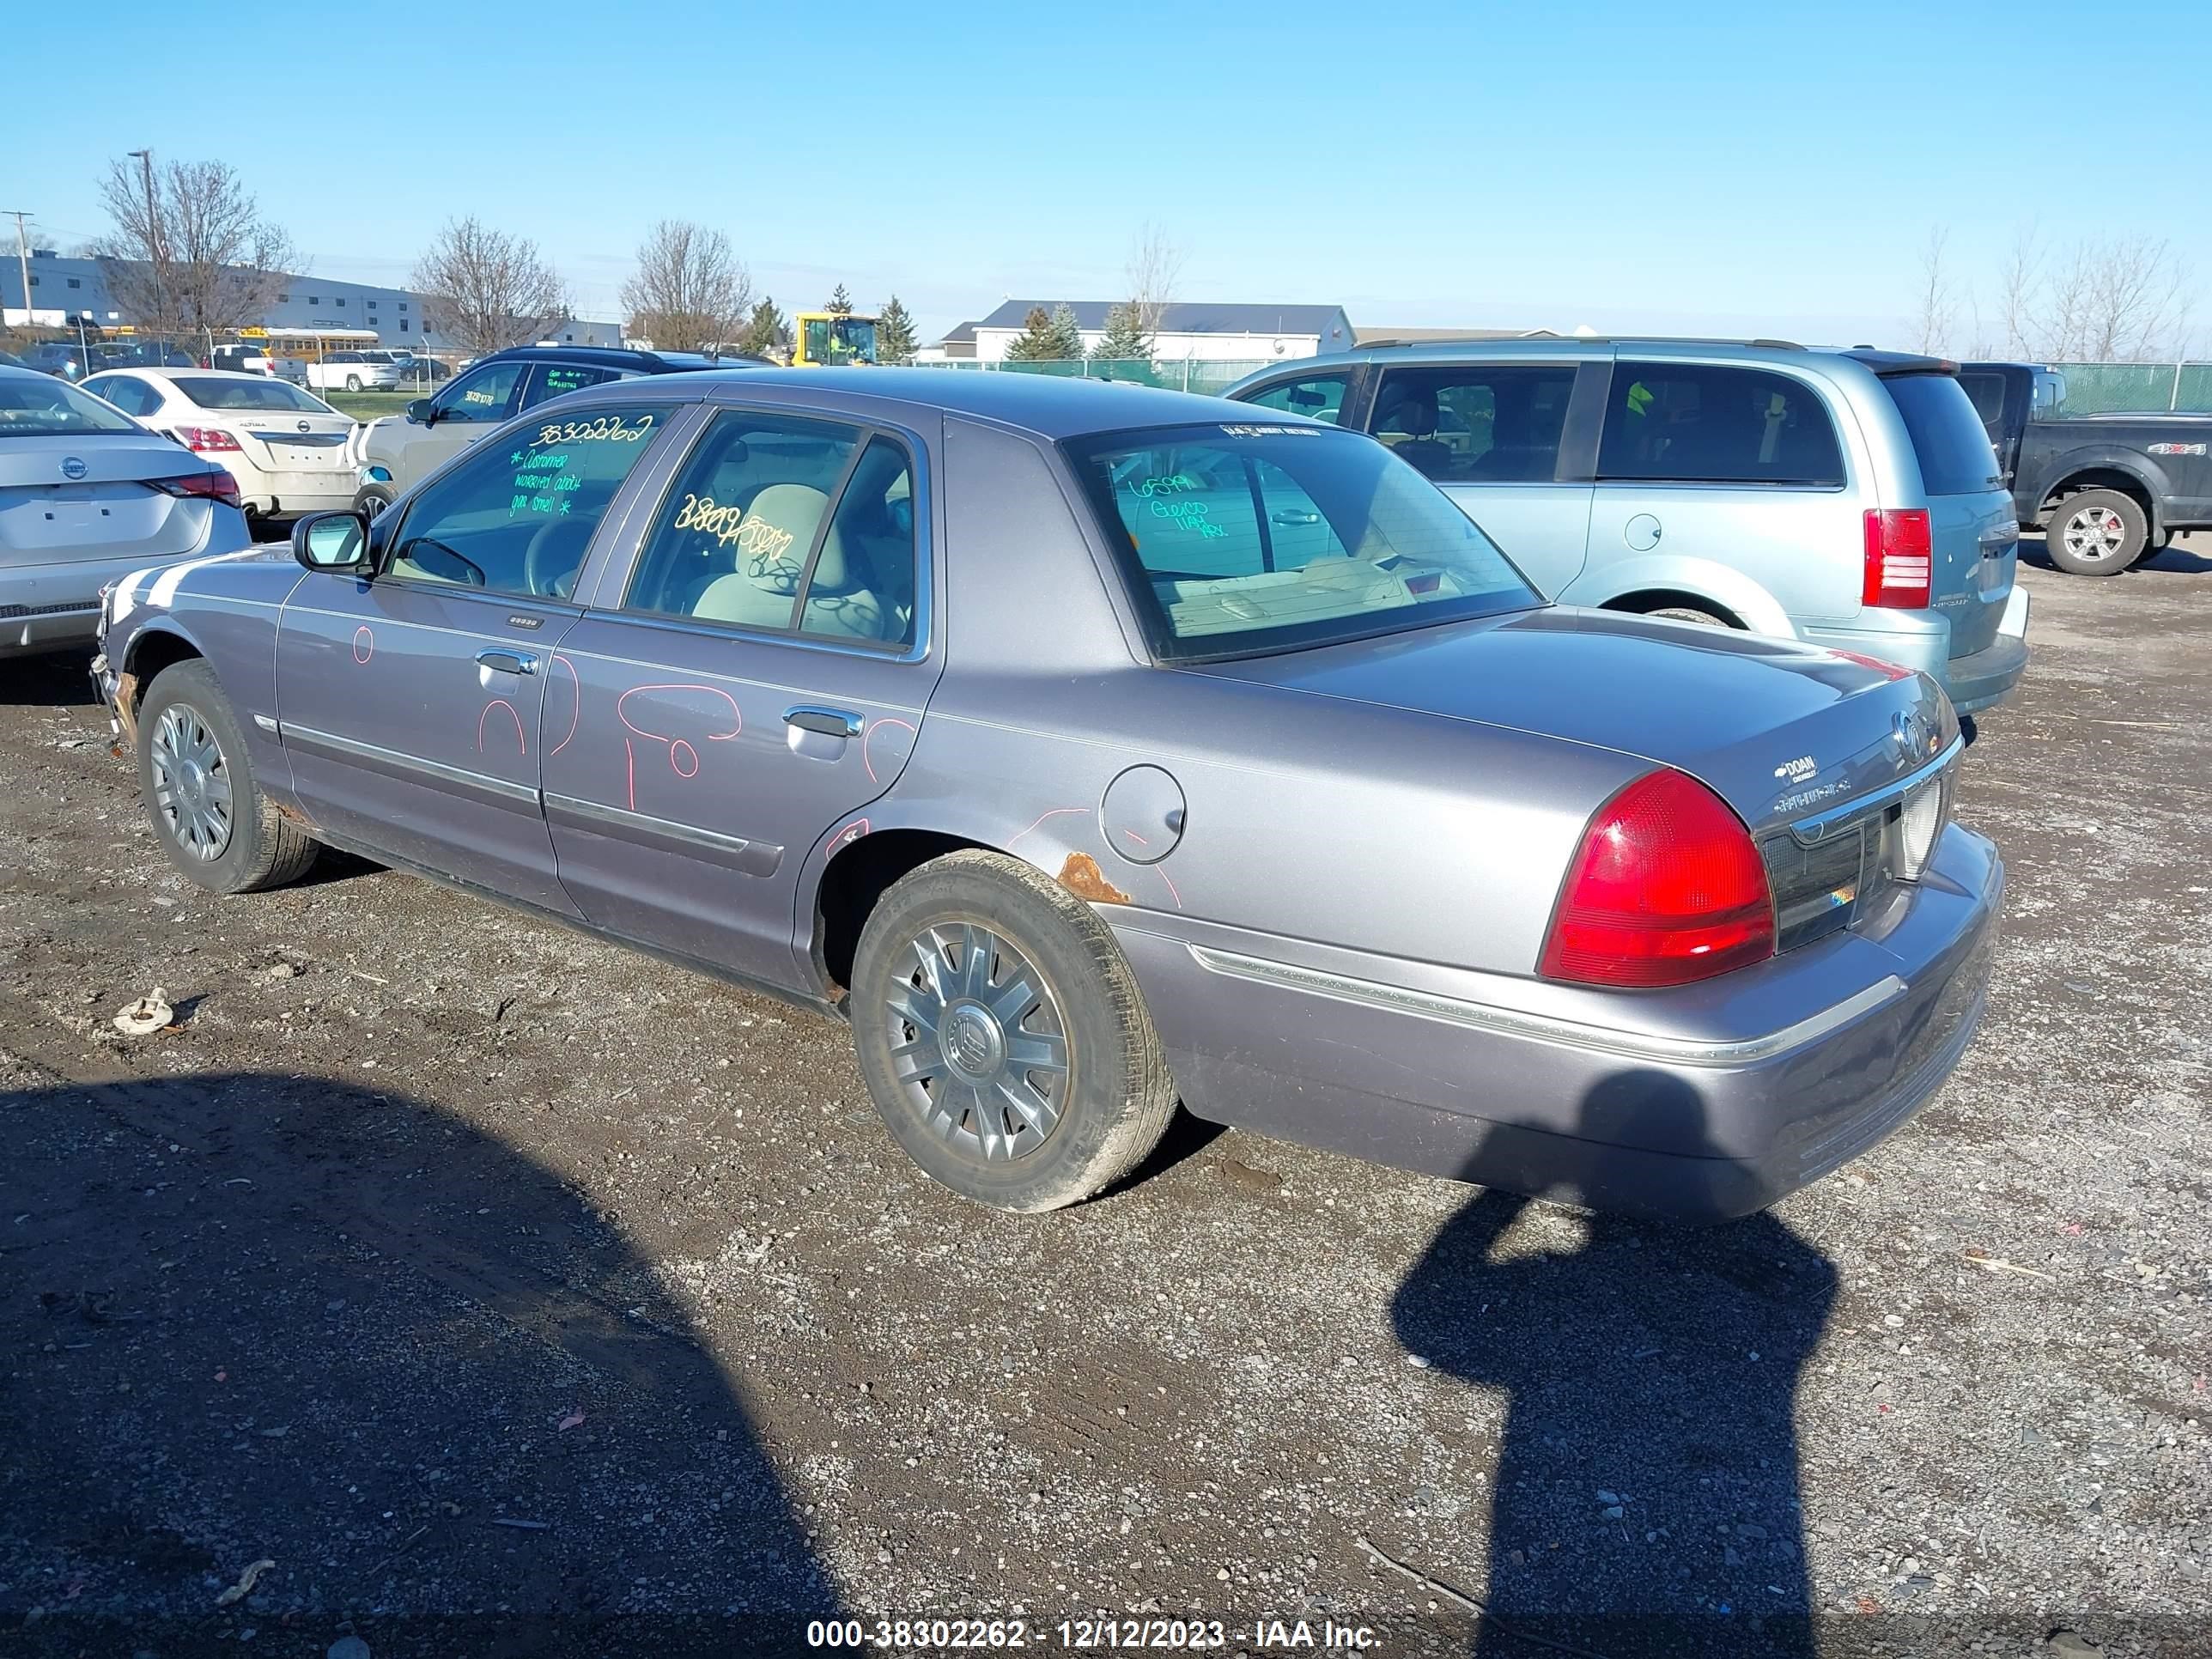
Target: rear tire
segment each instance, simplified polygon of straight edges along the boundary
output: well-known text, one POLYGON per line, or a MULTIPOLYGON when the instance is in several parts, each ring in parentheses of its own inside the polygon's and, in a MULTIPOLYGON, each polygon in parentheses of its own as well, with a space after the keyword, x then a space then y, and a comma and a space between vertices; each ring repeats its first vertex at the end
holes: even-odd
POLYGON ((361 379, 356 375, 348 374, 344 380, 344 389, 349 392, 358 392, 362 389, 361 379))
POLYGON ((353 510, 361 514, 372 523, 392 505, 394 496, 390 486, 377 484, 368 484, 361 487, 353 501, 353 510))
POLYGON ((1712 612, 1686 605, 1667 605, 1649 610, 1642 614, 1723 629, 1735 626, 1723 617, 1712 612))
POLYGON ((1079 1203, 1120 1180, 1157 1146, 1175 1109, 1176 1091, 1130 968, 1110 933, 1085 903, 1030 865, 997 853, 966 848, 925 864, 888 889, 868 918, 855 953, 848 1006, 860 1066, 889 1131, 924 1172, 966 1197, 1000 1210, 1034 1213, 1079 1203))
POLYGON ((2088 489, 2067 497, 2052 514, 2046 528, 2046 549, 2055 566, 2070 574, 2106 577, 2122 573, 2146 555, 2149 535, 2148 517, 2139 502, 2116 490, 2088 489))
POLYGON ((137 711, 137 755, 142 792, 156 839, 178 868, 199 885, 218 894, 234 894, 284 885, 306 873, 319 849, 312 837, 282 815, 259 788, 245 732, 210 668, 200 659, 175 663, 154 678, 137 711))

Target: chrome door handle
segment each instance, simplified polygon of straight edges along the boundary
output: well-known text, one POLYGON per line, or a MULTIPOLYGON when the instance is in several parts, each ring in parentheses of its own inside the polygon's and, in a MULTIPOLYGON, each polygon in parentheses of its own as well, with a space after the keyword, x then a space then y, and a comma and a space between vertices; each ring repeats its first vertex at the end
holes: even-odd
POLYGON ((538 659, 534 655, 494 648, 479 651, 475 659, 478 665, 499 672, 521 675, 536 674, 538 667, 538 659))
POLYGON ((810 732, 850 739, 860 738, 864 728, 861 716, 846 711, 815 706, 797 706, 786 710, 783 718, 787 725, 810 732))

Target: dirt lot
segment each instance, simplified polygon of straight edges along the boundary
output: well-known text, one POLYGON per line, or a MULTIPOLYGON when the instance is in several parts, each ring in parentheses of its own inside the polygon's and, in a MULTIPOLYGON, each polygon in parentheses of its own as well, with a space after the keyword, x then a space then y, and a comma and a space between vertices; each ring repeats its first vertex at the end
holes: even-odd
MULTIPOLYGON (((1021 1219, 978 1211, 918 1177, 879 1130, 836 1029, 398 874, 329 860, 311 885, 246 900, 203 897, 161 859, 74 661, 0 675, 0 1652, 112 1656, 803 1651, 808 1617, 1022 1620, 1032 1648, 1107 1647, 1097 1615, 1221 1620, 1219 1652, 1279 1652, 1350 1626, 1378 1653, 2212 1653, 2212 1458, 2208 1458, 2212 940, 2212 545, 2106 581, 2030 568, 2037 659, 2017 703, 1985 719, 1966 769, 1961 817, 1996 837, 2011 872, 2007 938, 1984 1035, 1933 1107, 1876 1152, 1761 1218, 1698 1235, 1589 1220, 1245 1136, 1182 1130, 1139 1183, 1073 1212, 1021 1219), (157 985, 179 1008, 179 1030, 126 1042, 110 1017, 157 985), (1480 1628, 1460 1596, 1486 1599, 1504 1620, 1480 1628)), ((933 1651, 957 1632, 890 1627, 890 1647, 933 1651)))

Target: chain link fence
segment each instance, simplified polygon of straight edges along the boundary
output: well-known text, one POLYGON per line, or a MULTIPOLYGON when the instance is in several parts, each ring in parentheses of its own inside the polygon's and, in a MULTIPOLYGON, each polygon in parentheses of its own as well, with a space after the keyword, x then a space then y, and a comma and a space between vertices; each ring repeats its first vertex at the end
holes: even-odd
POLYGON ((2212 412, 2212 362, 2177 363, 2051 363, 2049 367, 2065 376, 2065 397, 2054 412, 2059 417, 2119 412, 2165 411, 2212 412))

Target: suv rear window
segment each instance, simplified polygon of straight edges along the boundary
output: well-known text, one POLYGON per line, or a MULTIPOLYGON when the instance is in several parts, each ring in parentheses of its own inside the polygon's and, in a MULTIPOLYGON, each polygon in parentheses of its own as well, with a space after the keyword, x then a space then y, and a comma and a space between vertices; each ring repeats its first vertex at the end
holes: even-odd
POLYGON ((1607 480, 1836 487, 1844 482, 1842 458, 1832 422, 1821 399, 1808 384, 1785 375, 1735 367, 1620 361, 1614 369, 1601 446, 1599 477, 1607 480))
POLYGON ((1974 494, 1997 488, 2002 484, 1989 435, 1969 397, 1952 374, 1930 373, 1886 377, 1882 382, 1900 412, 1919 462, 1924 489, 1931 496, 1974 494))

